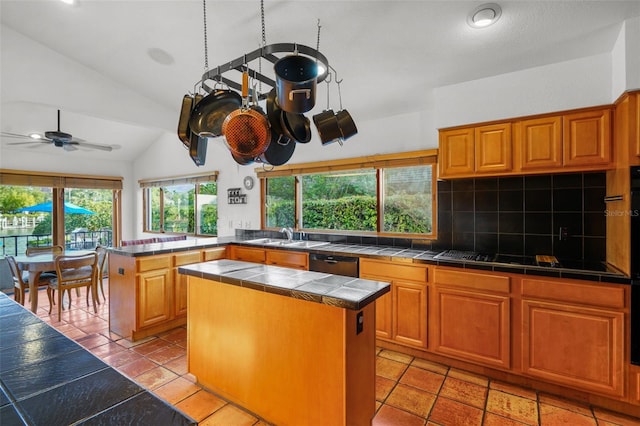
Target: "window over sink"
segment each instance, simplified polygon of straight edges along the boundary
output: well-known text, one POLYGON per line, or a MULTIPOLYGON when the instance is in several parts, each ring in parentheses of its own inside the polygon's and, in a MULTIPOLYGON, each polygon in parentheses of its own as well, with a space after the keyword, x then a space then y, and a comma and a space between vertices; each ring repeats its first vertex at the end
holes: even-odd
POLYGON ((406 153, 276 167, 273 171, 257 170, 262 184, 264 205, 263 224, 265 228, 295 227, 300 230, 315 231, 345 231, 355 233, 426 238, 436 238, 435 216, 436 185, 434 172, 437 151, 430 150, 406 153))

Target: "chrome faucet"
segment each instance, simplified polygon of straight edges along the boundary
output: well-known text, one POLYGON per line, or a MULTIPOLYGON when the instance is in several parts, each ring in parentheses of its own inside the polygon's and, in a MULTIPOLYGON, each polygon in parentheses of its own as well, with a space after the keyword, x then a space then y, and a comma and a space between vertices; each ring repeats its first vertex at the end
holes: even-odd
POLYGON ((288 241, 291 241, 293 237, 293 229, 290 227, 283 227, 280 231, 281 233, 285 233, 288 241))

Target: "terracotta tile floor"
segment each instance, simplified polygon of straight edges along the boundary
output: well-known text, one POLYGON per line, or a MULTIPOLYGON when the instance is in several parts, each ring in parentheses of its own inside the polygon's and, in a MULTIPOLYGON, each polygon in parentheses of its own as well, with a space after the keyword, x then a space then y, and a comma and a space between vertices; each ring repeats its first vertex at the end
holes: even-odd
MULTIPOLYGON (((559 425, 582 426, 640 425, 640 420, 596 407, 591 407, 533 390, 491 380, 485 377, 388 350, 377 349, 376 414, 372 425, 385 426, 440 425, 444 426, 473 425, 506 426, 538 425, 547 426, 559 425)), ((217 425, 234 426, 267 424, 252 414, 201 388, 187 372, 186 359, 186 329, 182 327, 133 343, 108 332, 108 301, 99 305, 97 315, 85 303, 84 295, 73 296, 72 309, 63 311, 61 322, 57 321, 56 311, 49 315, 46 293, 40 290, 38 316, 121 372, 204 425, 217 425)))

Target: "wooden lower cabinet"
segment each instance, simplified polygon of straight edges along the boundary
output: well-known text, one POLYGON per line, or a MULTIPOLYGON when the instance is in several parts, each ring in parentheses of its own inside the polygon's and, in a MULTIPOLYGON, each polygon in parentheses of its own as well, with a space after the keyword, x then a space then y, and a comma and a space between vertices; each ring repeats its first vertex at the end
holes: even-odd
POLYGON ((376 337, 386 339, 404 345, 422 349, 427 349, 428 266, 424 265, 413 265, 369 259, 360 259, 360 278, 391 282, 391 292, 376 300, 376 337))
POLYGON ((481 363, 488 366, 509 369, 511 365, 511 352, 510 348, 512 319, 511 314, 511 286, 510 277, 460 271, 436 267, 434 273, 432 312, 432 347, 434 351, 445 355, 481 363))
POLYGON ((168 254, 132 257, 109 253, 109 330, 121 336, 136 340, 186 324, 187 316, 187 278, 177 272, 180 266, 226 257, 226 249, 218 247, 202 250, 193 250, 168 254))
POLYGON ((631 365, 629 371, 629 380, 630 398, 630 402, 633 404, 640 405, 640 366, 631 365))
POLYGON ((585 283, 522 279, 522 369, 524 374, 573 388, 618 397, 625 396, 624 364, 625 312, 625 293, 623 288, 613 285, 590 285, 585 283))
POLYGON ((139 274, 137 275, 138 289, 138 319, 137 323, 140 328, 152 326, 162 322, 168 321, 172 317, 173 293, 173 281, 171 276, 172 272, 170 269, 160 269, 139 274))
POLYGON ((308 253, 289 250, 281 250, 267 249, 255 247, 237 246, 231 245, 228 249, 229 259, 264 264, 293 268, 297 269, 308 270, 308 253))

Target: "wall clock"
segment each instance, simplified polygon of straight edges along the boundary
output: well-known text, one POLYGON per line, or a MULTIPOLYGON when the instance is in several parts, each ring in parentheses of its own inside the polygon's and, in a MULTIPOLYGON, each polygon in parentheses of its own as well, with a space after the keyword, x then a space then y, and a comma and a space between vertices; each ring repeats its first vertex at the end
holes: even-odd
POLYGON ((249 190, 253 188, 254 184, 254 179, 250 176, 246 176, 244 179, 244 185, 245 189, 249 190))

